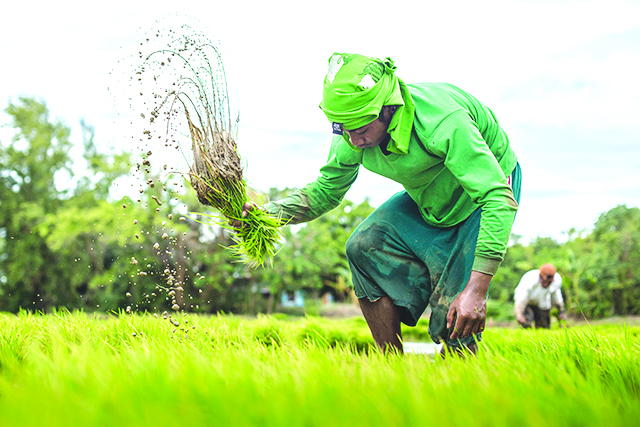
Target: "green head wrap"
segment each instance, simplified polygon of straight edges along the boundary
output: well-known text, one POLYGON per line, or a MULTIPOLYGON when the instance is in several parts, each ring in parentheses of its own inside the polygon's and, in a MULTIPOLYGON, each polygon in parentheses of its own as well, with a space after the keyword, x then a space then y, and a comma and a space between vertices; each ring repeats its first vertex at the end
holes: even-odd
MULTIPOLYGON (((390 57, 383 60, 355 54, 346 54, 334 53, 329 60, 329 69, 324 81, 323 97, 320 107, 334 127, 334 131, 342 128, 352 130, 366 125, 377 119, 384 105, 396 105, 398 108, 389 125, 388 132, 392 137, 387 150, 397 153, 407 154, 415 107, 405 83, 395 75, 396 67, 390 57)), ((361 150, 350 144, 347 133, 342 134, 354 150, 361 150)))

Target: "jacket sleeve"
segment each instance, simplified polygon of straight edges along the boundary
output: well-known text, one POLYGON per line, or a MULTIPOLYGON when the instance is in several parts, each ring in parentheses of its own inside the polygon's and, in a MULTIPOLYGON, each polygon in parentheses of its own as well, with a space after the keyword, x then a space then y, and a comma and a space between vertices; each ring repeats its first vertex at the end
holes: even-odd
POLYGON ((428 142, 429 150, 444 158, 444 163, 473 201, 482 208, 482 214, 474 261, 473 270, 492 275, 496 272, 505 254, 512 226, 518 206, 504 172, 471 117, 466 111, 461 110, 453 113, 440 124, 428 142))
POLYGON ((316 181, 307 185, 289 196, 277 201, 270 202, 264 205, 264 209, 270 214, 279 218, 286 224, 295 224, 310 221, 337 207, 357 177, 362 154, 351 150, 341 136, 336 136, 333 140, 327 162, 320 170, 320 175, 316 181))

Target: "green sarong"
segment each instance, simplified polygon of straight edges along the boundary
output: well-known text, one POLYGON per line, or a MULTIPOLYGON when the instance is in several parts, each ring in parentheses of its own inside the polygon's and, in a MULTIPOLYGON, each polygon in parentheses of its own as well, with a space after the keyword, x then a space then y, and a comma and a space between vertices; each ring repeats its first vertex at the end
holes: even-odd
MULTIPOLYGON (((446 318, 450 305, 456 297, 467 285, 472 269, 482 210, 478 209, 462 222, 452 227, 432 227, 424 221, 417 205, 406 192, 402 191, 396 194, 378 208, 358 226, 347 242, 346 250, 351 270, 355 293, 358 298, 367 298, 373 302, 386 295, 401 309, 401 322, 413 327, 429 305, 432 311, 429 323, 429 334, 436 344, 442 341, 453 347, 467 346, 481 339, 481 334, 460 339, 450 340, 453 327, 446 329, 446 318)), ((520 201, 521 173, 518 164, 511 175, 511 184, 516 201, 520 201)))

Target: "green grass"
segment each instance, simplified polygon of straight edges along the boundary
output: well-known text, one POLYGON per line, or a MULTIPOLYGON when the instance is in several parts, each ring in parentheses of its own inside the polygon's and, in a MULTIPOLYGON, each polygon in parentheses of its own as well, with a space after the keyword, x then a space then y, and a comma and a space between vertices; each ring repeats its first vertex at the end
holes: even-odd
POLYGON ((178 328, 164 319, 143 315, 98 317, 77 313, 38 315, 23 313, 17 316, 0 314, 0 426, 138 425, 277 426, 379 425, 506 426, 550 426, 633 425, 640 417, 640 328, 613 325, 542 331, 490 328, 484 334, 482 350, 478 358, 441 360, 415 355, 385 357, 373 349, 367 326, 361 319, 333 320, 314 318, 296 319, 178 316, 178 328))

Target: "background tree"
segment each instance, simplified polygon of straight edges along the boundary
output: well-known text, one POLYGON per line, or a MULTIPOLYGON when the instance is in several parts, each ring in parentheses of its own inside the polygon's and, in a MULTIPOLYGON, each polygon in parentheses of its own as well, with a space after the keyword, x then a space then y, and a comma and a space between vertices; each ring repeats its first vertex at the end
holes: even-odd
POLYGON ((578 280, 579 286, 586 291, 585 298, 581 298, 581 309, 589 316, 621 315, 640 314, 640 209, 620 205, 602 214, 596 222, 593 232, 576 249, 581 256, 588 262, 578 280))
MULTIPOLYGON (((20 308, 45 311, 57 307, 103 311, 123 309, 158 311, 170 310, 175 303, 186 311, 252 313, 276 311, 282 291, 305 290, 308 300, 328 291, 339 301, 351 297, 351 276, 343 247, 356 226, 374 210, 367 201, 357 205, 347 200, 329 213, 306 224, 283 227, 284 237, 272 267, 255 269, 234 259, 226 247, 233 244, 228 229, 207 223, 206 208, 199 204, 194 192, 183 182, 160 173, 160 165, 154 165, 151 152, 103 154, 94 143, 94 128, 82 122, 81 158, 71 159, 71 130, 61 122, 50 118, 45 103, 29 98, 20 98, 5 109, 11 132, 9 139, 0 141, 0 310, 16 312, 20 308), (74 169, 85 171, 76 178, 74 169)), ((591 231, 569 230, 564 244, 542 236, 526 244, 515 235, 489 291, 488 315, 498 319, 513 320, 513 291, 524 273, 546 262, 554 262, 563 278, 563 290, 569 314, 591 318, 640 314, 640 209, 620 205, 602 214, 591 231)), ((290 193, 292 189, 270 189, 267 199, 278 199, 290 193)), ((257 193, 250 196, 260 203, 257 193)))
POLYGON ((174 252, 180 252, 182 238, 178 233, 187 234, 188 227, 181 223, 169 225, 160 220, 161 214, 166 219, 176 209, 163 185, 150 185, 141 196, 141 203, 134 203, 126 197, 119 200, 110 200, 109 193, 114 180, 130 172, 130 155, 120 154, 108 156, 99 152, 93 142, 93 129, 83 123, 83 145, 87 171, 81 179, 74 180, 69 151, 72 146, 69 128, 60 122, 51 122, 45 103, 21 97, 18 104, 10 104, 6 111, 10 118, 14 136, 9 144, 3 143, 0 152, 0 184, 1 202, 0 229, 4 238, 0 260, 0 310, 16 311, 20 308, 43 310, 58 307, 110 310, 131 306, 143 308, 172 305, 159 291, 167 287, 162 276, 181 279, 187 269, 184 260, 173 257, 174 252), (161 238, 167 228, 167 239, 161 238))
POLYGON ((43 103, 27 98, 20 98, 16 104, 11 103, 5 111, 10 119, 10 127, 15 131, 9 143, 3 141, 0 147, 0 230, 4 239, 3 254, 0 260, 0 275, 2 279, 0 290, 0 309, 15 311, 22 301, 30 301, 33 308, 37 309, 64 301, 78 301, 60 279, 64 272, 55 253, 51 252, 35 229, 47 213, 56 212, 61 203, 62 192, 57 189, 55 176, 62 170, 71 174, 69 151, 72 145, 69 140, 70 129, 61 123, 49 121, 49 111, 43 103))

